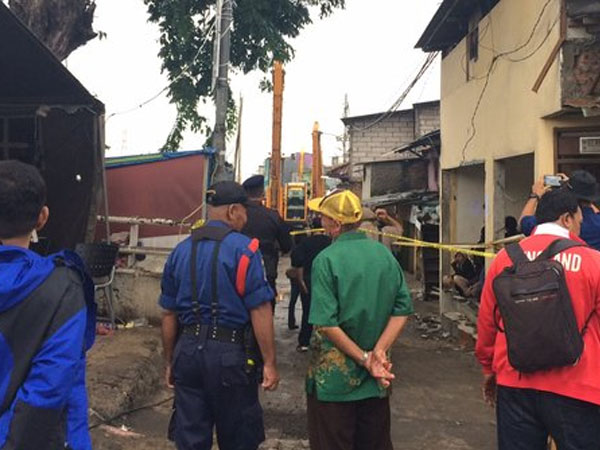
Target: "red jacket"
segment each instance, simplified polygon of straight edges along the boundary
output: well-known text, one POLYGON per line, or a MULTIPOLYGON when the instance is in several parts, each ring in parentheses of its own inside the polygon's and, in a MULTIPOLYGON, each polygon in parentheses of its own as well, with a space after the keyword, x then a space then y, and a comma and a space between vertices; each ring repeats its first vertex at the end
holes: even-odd
MULTIPOLYGON (((478 320, 478 338, 476 346, 476 356, 482 366, 485 374, 496 374, 498 384, 506 387, 533 389, 550 392, 600 405, 600 252, 587 247, 575 247, 562 253, 557 256, 564 266, 566 279, 576 317, 580 330, 593 311, 584 340, 585 347, 580 360, 575 366, 554 369, 528 374, 520 374, 509 363, 507 355, 507 347, 505 335, 497 330, 493 317, 496 301, 492 286, 493 280, 503 269, 511 264, 509 257, 503 249, 491 264, 483 290, 478 320)), ((558 237, 565 237, 583 242, 563 228, 555 224, 544 224, 537 227, 533 235, 521 242, 521 246, 531 260, 540 253, 558 237)), ((499 313, 496 320, 501 321, 499 313)))

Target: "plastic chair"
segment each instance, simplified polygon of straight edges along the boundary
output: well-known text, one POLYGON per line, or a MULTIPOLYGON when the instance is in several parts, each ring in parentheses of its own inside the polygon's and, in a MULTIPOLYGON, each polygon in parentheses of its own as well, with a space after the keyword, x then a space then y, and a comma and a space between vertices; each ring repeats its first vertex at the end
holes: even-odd
POLYGON ((119 246, 115 244, 103 243, 90 243, 86 244, 78 244, 74 250, 82 259, 86 265, 94 283, 95 291, 103 290, 107 305, 111 326, 115 330, 115 316, 113 304, 113 300, 114 294, 112 284, 114 280, 116 269, 115 263, 118 255, 119 246))

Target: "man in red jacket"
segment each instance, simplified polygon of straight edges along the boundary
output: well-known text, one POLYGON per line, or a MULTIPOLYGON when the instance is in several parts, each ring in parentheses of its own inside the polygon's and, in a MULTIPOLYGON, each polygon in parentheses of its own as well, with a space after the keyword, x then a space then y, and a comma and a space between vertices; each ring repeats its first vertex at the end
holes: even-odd
MULTIPOLYGON (((475 355, 483 367, 484 379, 483 389, 485 400, 492 406, 496 405, 498 444, 499 450, 546 450, 548 434, 553 437, 561 450, 600 450, 600 253, 588 247, 574 247, 557 255, 555 259, 562 263, 578 327, 581 331, 589 319, 587 330, 583 334, 584 350, 579 361, 575 365, 530 373, 520 373, 511 366, 507 354, 506 334, 498 331, 497 322, 502 322, 496 307, 496 299, 493 288, 494 279, 507 267, 512 265, 506 251, 501 251, 492 263, 483 290, 478 322, 478 337, 475 355)), ((578 236, 583 215, 576 199, 566 187, 545 194, 541 199, 536 212, 538 226, 532 235, 520 244, 529 259, 533 260, 559 237, 582 242, 578 236)))

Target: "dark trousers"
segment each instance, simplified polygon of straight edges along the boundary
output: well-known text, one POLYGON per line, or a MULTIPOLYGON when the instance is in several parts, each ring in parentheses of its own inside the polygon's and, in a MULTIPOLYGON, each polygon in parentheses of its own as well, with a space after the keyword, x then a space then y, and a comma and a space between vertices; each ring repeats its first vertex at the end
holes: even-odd
POLYGON ((271 302, 272 304, 273 312, 275 309, 277 297, 277 292, 276 283, 277 277, 276 273, 273 277, 273 275, 267 275, 267 281, 274 293, 274 297, 271 302))
POLYGON ((302 311, 302 317, 301 326, 298 338, 298 344, 305 347, 309 346, 313 327, 309 322, 309 315, 310 311, 311 297, 310 293, 301 293, 302 311))
POLYGON ((317 400, 315 396, 309 395, 307 403, 308 409, 308 422, 310 446, 311 450, 393 450, 390 433, 390 411, 389 398, 382 399, 374 398, 351 402, 324 402, 317 400))
POLYGON ((497 417, 498 450, 546 450, 548 435, 552 436, 560 450, 600 450, 600 406, 551 393, 527 389, 518 389, 498 386, 497 417))
POLYGON ((295 307, 297 300, 300 295, 300 287, 297 281, 293 280, 290 280, 291 289, 289 305, 288 314, 288 328, 292 329, 296 326, 295 311, 295 307))
POLYGON ((199 337, 183 334, 176 345, 173 367, 175 386, 175 405, 174 432, 175 442, 178 450, 208 450, 212 448, 213 430, 216 426, 218 445, 221 450, 256 450, 264 438, 263 415, 258 396, 258 368, 255 373, 247 374, 244 370, 246 359, 242 345, 225 343, 209 340, 202 343, 199 337))

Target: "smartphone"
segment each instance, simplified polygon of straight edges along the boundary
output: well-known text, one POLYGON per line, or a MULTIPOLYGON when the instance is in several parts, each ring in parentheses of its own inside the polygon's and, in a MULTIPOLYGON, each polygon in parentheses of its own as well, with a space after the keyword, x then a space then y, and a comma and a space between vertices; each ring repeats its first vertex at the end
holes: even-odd
POLYGON ((544 178, 544 185, 550 187, 560 187, 562 184, 562 177, 558 175, 545 175, 544 178))

